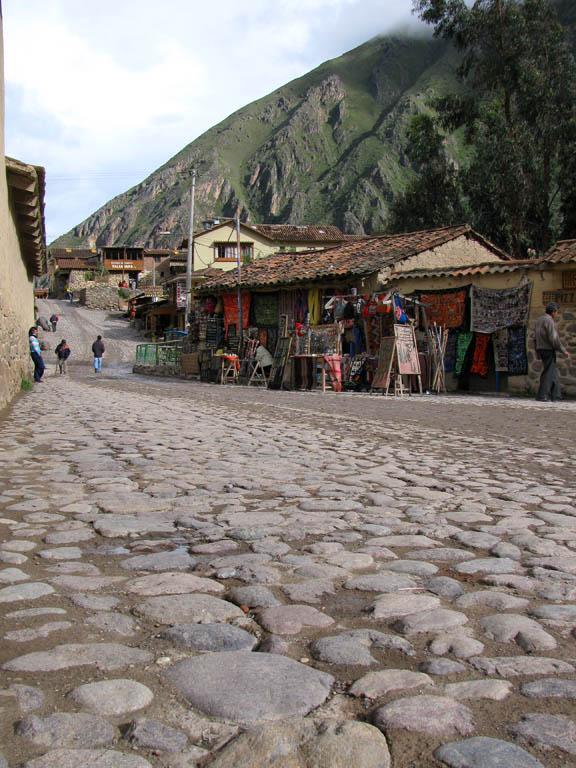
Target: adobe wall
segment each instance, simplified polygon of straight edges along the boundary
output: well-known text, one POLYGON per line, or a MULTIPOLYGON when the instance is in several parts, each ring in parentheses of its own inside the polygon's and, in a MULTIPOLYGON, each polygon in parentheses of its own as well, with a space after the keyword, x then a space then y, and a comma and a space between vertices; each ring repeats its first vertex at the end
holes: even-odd
POLYGON ((398 272, 406 272, 411 270, 440 268, 444 267, 472 265, 487 262, 501 262, 496 254, 474 239, 468 238, 463 235, 438 247, 413 256, 395 265, 394 269, 398 272))
POLYGON ((29 356, 28 339, 28 328, 34 324, 34 307, 33 276, 29 275, 21 257, 20 247, 11 209, 9 203, 4 160, 4 122, 3 115, 4 105, 1 20, 0 18, 0 117, 0 149, 1 153, 0 194, 0 409, 4 408, 20 389, 22 376, 32 379, 33 367, 29 356))

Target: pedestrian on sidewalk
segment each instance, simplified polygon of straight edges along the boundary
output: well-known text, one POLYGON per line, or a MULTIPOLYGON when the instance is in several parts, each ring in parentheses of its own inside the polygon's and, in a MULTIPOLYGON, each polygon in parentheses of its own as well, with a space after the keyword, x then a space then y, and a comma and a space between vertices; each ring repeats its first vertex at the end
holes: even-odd
POLYGON ((56 332, 58 320, 59 320, 58 316, 56 314, 52 314, 50 318, 50 322, 52 326, 52 332, 56 332))
POLYGON ((102 357, 105 351, 104 343, 103 343, 101 335, 98 335, 96 340, 92 346, 92 350, 94 357, 94 367, 95 373, 101 373, 102 357))
POLYGON ((55 349, 55 352, 57 356, 57 362, 60 374, 67 374, 67 361, 71 353, 71 351, 65 339, 62 340, 55 349))
POLYGON ((556 351, 562 352, 567 357, 571 357, 561 341, 555 323, 559 310, 556 302, 551 302, 546 305, 545 312, 535 323, 534 332, 534 343, 537 359, 541 360, 543 365, 538 392, 536 399, 542 402, 557 401, 561 399, 561 389, 558 371, 556 363, 556 351))
POLYGON ((70 304, 74 303, 73 302, 73 291, 69 287, 65 290, 67 290, 67 292, 70 304))
POLYGON ((29 329, 29 343, 30 355, 34 365, 34 381, 37 383, 41 383, 45 368, 45 365, 41 353, 40 344, 38 340, 38 333, 37 328, 34 326, 29 329))

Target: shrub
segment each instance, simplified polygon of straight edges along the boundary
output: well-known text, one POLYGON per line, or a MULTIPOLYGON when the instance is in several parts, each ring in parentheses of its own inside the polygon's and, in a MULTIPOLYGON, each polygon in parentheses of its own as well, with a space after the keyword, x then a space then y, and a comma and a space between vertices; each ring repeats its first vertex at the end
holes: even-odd
POLYGON ((23 376, 21 378, 21 383, 20 387, 21 391, 32 391, 34 387, 33 382, 27 378, 23 376))

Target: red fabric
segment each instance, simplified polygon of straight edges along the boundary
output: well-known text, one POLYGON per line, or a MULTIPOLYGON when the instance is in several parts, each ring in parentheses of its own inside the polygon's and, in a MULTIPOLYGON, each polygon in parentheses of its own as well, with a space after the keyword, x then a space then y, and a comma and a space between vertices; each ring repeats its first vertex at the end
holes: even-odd
POLYGON ((478 333, 474 333, 475 345, 473 358, 470 370, 470 372, 484 376, 488 375, 487 347, 490 338, 490 334, 478 333))
POLYGON ((335 392, 340 392, 342 389, 342 384, 341 365, 342 357, 338 355, 332 355, 323 357, 326 363, 328 372, 332 385, 332 387, 335 392))
MULTIPOLYGON (((223 294, 225 335, 228 336, 228 329, 229 325, 236 325, 237 330, 239 322, 238 301, 237 293, 223 294)), ((250 292, 242 292, 242 325, 243 329, 249 328, 250 292)))

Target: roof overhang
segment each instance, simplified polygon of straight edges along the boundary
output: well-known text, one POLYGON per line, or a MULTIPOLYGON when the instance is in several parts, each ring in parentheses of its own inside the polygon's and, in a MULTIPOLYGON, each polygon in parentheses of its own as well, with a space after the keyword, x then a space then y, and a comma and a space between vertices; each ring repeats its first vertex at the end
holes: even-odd
POLYGON ((39 276, 46 272, 46 239, 44 214, 45 198, 45 169, 39 166, 28 165, 12 158, 5 157, 6 176, 10 200, 15 214, 15 223, 19 239, 22 257, 28 268, 34 275, 39 276))

